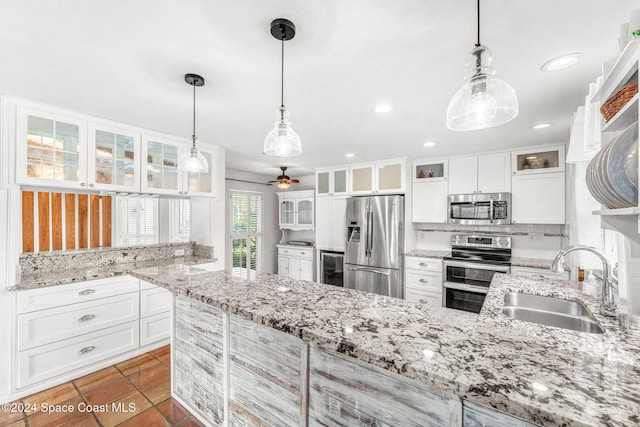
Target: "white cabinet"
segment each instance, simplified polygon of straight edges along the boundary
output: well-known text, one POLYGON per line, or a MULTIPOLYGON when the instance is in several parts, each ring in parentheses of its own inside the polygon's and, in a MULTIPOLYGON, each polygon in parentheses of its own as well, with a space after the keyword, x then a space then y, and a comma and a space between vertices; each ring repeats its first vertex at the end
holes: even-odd
POLYGON ((533 224, 565 224, 565 173, 560 171, 555 173, 537 173, 516 175, 512 176, 512 223, 533 224))
POLYGON ((405 257, 405 299, 414 302, 424 302, 433 306, 442 307, 442 260, 435 258, 411 257, 405 257))
POLYGON ((447 217, 448 189, 447 181, 436 181, 432 182, 413 182, 412 207, 412 222, 435 223, 447 223, 447 217))
POLYGON ((406 159, 396 159, 382 162, 367 164, 353 165, 350 169, 351 194, 378 194, 405 193, 406 171, 406 159))
POLYGON ((279 199, 279 225, 281 229, 302 230, 314 230, 314 190, 308 190, 306 191, 280 192, 277 195, 279 199))
POLYGON ((316 248, 324 250, 328 250, 340 252, 344 251, 346 246, 346 217, 347 197, 321 197, 316 200, 316 248))
POLYGON ((34 387, 45 388, 70 379, 94 365, 98 368, 104 367, 104 362, 115 357, 132 357, 151 348, 166 344, 170 335, 170 312, 173 300, 171 292, 146 282, 142 282, 128 275, 21 291, 17 292, 16 305, 17 321, 16 356, 17 388, 34 387))
POLYGON ((511 266, 511 274, 517 276, 522 276, 534 278, 547 278, 557 280, 569 280, 570 276, 568 270, 561 273, 554 272, 549 269, 517 266, 511 266))
POLYGON ((278 274, 296 279, 312 281, 314 276, 313 255, 313 248, 301 249, 288 246, 282 246, 278 245, 278 274))
POLYGON ((172 139, 164 136, 148 135, 143 135, 142 142, 142 157, 145 171, 141 186, 141 192, 159 194, 209 196, 214 197, 213 168, 214 157, 211 151, 204 147, 198 147, 208 162, 208 170, 204 172, 185 172, 178 169, 179 157, 191 147, 189 143, 184 140, 172 139))
POLYGON ((123 126, 117 127, 109 124, 89 121, 81 116, 69 113, 18 105, 16 109, 16 146, 17 158, 16 179, 19 184, 39 185, 79 189, 137 192, 140 188, 140 141, 139 132, 134 129, 123 126))
POLYGON ((322 169, 316 170, 316 196, 318 197, 322 196, 345 195, 349 192, 349 169, 347 166, 342 168, 322 169))
POLYGON ((479 192, 484 193, 490 193, 509 192, 511 189, 511 170, 510 163, 511 153, 505 152, 453 158, 449 159, 449 194, 470 194, 479 192))
POLYGON ((535 149, 524 149, 511 152, 512 158, 512 167, 513 175, 543 174, 557 172, 565 172, 565 145, 555 145, 551 146, 536 147, 535 149))

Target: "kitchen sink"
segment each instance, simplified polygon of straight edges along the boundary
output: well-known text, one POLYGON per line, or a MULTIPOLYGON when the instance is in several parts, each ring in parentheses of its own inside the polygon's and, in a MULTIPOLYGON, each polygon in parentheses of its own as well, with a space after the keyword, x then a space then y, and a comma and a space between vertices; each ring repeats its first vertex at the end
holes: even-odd
POLYGON ((503 314, 511 318, 539 324, 589 333, 602 334, 604 330, 591 315, 584 305, 579 302, 552 297, 535 295, 515 292, 507 292, 504 301, 503 314))

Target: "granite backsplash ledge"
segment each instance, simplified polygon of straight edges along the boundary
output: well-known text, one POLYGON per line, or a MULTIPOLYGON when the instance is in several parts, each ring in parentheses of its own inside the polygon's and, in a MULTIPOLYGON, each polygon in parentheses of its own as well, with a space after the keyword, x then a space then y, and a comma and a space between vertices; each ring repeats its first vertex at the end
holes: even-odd
POLYGON ((140 246, 99 248, 79 250, 32 253, 24 253, 20 255, 20 275, 26 275, 44 271, 52 272, 89 267, 99 267, 118 264, 164 259, 176 257, 175 250, 184 250, 184 254, 178 256, 195 256, 205 258, 213 258, 213 247, 190 242, 182 243, 159 244, 140 246))

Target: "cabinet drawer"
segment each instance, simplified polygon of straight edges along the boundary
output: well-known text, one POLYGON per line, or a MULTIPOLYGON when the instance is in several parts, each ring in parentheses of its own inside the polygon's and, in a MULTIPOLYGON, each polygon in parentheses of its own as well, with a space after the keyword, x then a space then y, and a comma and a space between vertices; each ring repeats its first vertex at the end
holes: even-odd
POLYGON ((280 248, 278 248, 278 255, 280 256, 293 257, 297 257, 311 259, 313 258, 313 248, 305 249, 280 248))
POLYGON ((170 314, 167 312, 140 319, 140 345, 141 347, 163 339, 168 339, 170 336, 170 314))
POLYGON ((71 306, 66 306, 22 314, 18 316, 18 351, 20 351, 84 334, 127 322, 137 320, 139 316, 139 296, 137 292, 75 304, 71 306))
POLYGON ((442 294, 435 292, 427 291, 420 289, 411 288, 407 287, 406 292, 405 299, 410 302, 417 302, 422 303, 426 302, 428 305, 436 307, 442 307, 442 294))
POLYGON ((441 293, 442 291, 442 273, 426 272, 411 270, 406 270, 406 286, 423 290, 441 293))
POLYGON ((18 353, 17 368, 18 389, 101 361, 125 352, 139 348, 139 321, 134 321, 125 324, 105 329, 92 333, 23 351, 18 353))
POLYGON ((30 290, 19 291, 17 295, 17 308, 18 314, 24 313, 92 300, 133 292, 138 292, 139 286, 139 280, 128 275, 121 276, 48 287, 30 290))
POLYGON ((155 289, 146 289, 140 292, 140 317, 147 317, 149 316, 167 312, 171 309, 172 301, 172 293, 164 288, 157 288, 155 289))
POLYGON ((434 258, 414 257, 406 257, 406 268, 411 269, 430 271, 438 272, 442 273, 442 260, 434 258))

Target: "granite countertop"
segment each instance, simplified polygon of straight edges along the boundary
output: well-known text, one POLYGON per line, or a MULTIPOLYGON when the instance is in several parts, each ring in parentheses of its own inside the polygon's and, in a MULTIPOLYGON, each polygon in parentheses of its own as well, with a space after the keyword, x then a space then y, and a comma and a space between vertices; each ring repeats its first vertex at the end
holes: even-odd
POLYGON ((553 260, 551 259, 543 259, 520 257, 511 257, 511 265, 513 266, 534 268, 545 269, 550 270, 553 260))
POLYGON ((36 273, 22 275, 17 281, 15 286, 7 288, 11 291, 18 291, 71 283, 81 281, 105 278, 128 274, 133 270, 148 267, 154 267, 170 265, 189 265, 211 263, 216 261, 216 259, 189 256, 187 257, 180 257, 123 263, 116 263, 108 265, 88 267, 55 271, 40 271, 36 273))
POLYGON ((406 253, 405 256, 410 257, 416 257, 437 258, 441 259, 446 256, 450 255, 451 251, 428 250, 416 249, 406 253))
POLYGON ((597 303, 568 282, 495 274, 482 311, 479 315, 421 305, 383 296, 267 274, 259 274, 252 281, 192 266, 163 265, 132 271, 132 275, 229 312, 299 337, 312 345, 342 353, 455 394, 462 398, 486 405, 540 425, 590 426, 595 425, 637 425, 640 421, 638 406, 640 396, 640 331, 636 322, 628 322, 623 326, 598 314, 597 303), (508 290, 581 299, 607 331, 600 335, 575 332, 510 319, 501 313, 504 295, 508 290))

